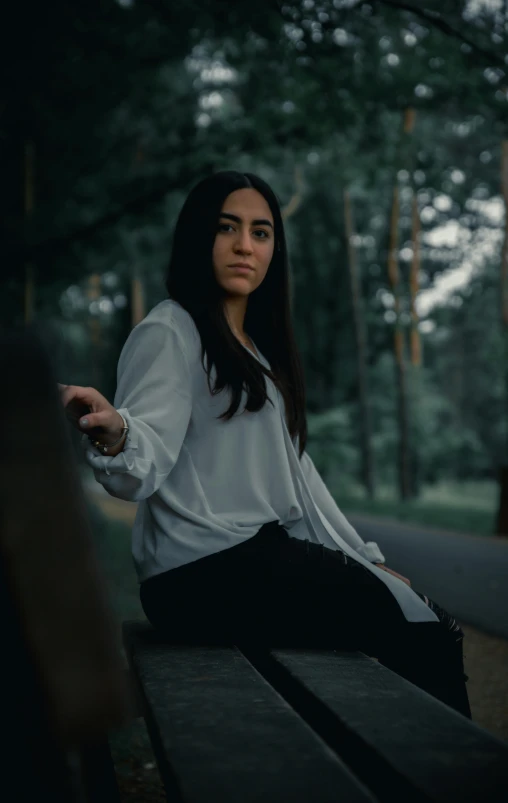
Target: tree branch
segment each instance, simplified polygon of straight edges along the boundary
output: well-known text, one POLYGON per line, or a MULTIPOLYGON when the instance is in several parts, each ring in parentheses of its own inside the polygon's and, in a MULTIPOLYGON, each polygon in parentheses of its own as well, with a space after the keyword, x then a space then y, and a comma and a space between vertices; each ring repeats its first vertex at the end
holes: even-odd
MULTIPOLYGON (((139 213, 145 210, 149 206, 163 200, 166 195, 178 188, 185 187, 192 181, 196 179, 196 173, 184 171, 177 178, 166 179, 158 183, 156 187, 129 200, 123 204, 112 209, 105 214, 99 216, 90 223, 69 232, 29 244, 24 252, 24 258, 35 259, 47 253, 53 253, 65 247, 85 240, 111 225, 116 224, 124 215, 139 213)), ((202 166, 200 173, 206 173, 207 169, 214 169, 214 165, 202 166)))
POLYGON ((302 201, 304 184, 303 183, 303 176, 301 166, 297 165, 294 172, 295 188, 293 195, 285 207, 281 211, 283 220, 285 221, 294 214, 299 207, 302 201))
MULTIPOLYGON (((442 31, 445 35, 458 40, 465 44, 478 54, 490 65, 494 64, 505 71, 507 67, 503 56, 498 53, 484 48, 459 30, 455 28, 436 11, 416 6, 404 0, 360 0, 356 5, 348 7, 347 11, 353 11, 365 6, 371 6, 377 3, 397 10, 406 11, 418 17, 434 27, 442 31)), ((271 4, 275 7, 282 19, 286 21, 279 0, 270 0, 271 4)), ((329 24, 322 27, 334 27, 329 24)))
MULTIPOLYGON (((423 20, 434 27, 440 30, 448 36, 457 39, 467 45, 474 51, 480 55, 490 64, 495 63, 505 71, 507 66, 502 56, 481 46, 443 19, 439 13, 429 9, 415 6, 402 0, 369 0, 369 6, 372 2, 411 13, 423 20)), ((368 4, 363 0, 355 8, 368 4)))

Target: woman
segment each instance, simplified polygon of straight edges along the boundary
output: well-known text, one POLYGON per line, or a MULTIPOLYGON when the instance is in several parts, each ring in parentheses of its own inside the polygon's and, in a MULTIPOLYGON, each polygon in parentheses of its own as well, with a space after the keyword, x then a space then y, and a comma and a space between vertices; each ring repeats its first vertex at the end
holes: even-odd
POLYGON ((360 649, 471 719, 462 656, 463 633, 453 618, 427 597, 411 590, 410 581, 383 565, 384 558, 375 542, 364 543, 334 502, 305 449, 307 436, 304 381, 291 318, 288 258, 279 202, 270 187, 254 174, 223 171, 203 180, 190 192, 177 221, 166 285, 169 298, 158 304, 131 332, 120 355, 114 407, 96 389, 61 385, 63 406, 87 405, 90 412, 75 422, 83 435, 84 453, 97 479, 111 495, 139 503, 133 531, 133 552, 143 608, 150 623, 173 639, 204 642, 256 642, 268 645, 360 649))

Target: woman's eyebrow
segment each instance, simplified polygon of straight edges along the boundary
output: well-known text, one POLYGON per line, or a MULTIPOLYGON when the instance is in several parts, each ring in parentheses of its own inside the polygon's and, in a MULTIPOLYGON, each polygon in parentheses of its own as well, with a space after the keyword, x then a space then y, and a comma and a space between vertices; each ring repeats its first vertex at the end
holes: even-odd
MULTIPOLYGON (((221 212, 218 217, 224 217, 233 220, 233 221, 241 224, 242 220, 239 216, 229 213, 225 213, 221 212)), ((273 229, 273 225, 269 220, 265 219, 255 219, 251 221, 252 225, 267 225, 273 229)))

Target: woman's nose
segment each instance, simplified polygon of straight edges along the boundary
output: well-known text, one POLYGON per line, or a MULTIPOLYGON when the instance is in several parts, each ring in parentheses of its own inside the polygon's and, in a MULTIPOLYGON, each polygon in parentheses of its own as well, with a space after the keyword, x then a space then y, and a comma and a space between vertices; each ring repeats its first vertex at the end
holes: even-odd
POLYGON ((241 233, 237 239, 236 246, 239 250, 250 252, 252 251, 252 247, 251 238, 249 232, 241 233))

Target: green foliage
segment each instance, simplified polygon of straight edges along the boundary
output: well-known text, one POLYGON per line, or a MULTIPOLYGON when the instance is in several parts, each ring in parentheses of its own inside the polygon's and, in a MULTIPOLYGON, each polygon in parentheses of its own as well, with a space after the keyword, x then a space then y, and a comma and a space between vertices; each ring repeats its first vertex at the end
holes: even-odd
POLYGON ((414 525, 477 535, 492 535, 496 508, 498 501, 498 485, 492 481, 468 481, 456 482, 440 481, 437 485, 423 486, 420 498, 402 502, 398 499, 394 485, 379 485, 375 501, 368 499, 363 488, 358 485, 343 489, 339 486, 331 488, 334 498, 347 516, 351 515, 380 517, 414 525))
POLYGON ((305 366, 309 414, 313 420, 323 472, 356 478, 359 470, 357 380, 343 203, 344 188, 350 190, 367 328, 369 396, 377 477, 395 479, 397 447, 391 300, 386 270, 391 199, 395 183, 400 187, 400 261, 404 323, 407 327, 412 191, 417 192, 422 224, 421 287, 430 289, 444 272, 483 252, 490 235, 490 255, 469 285, 427 316, 434 329, 423 335, 425 374, 410 384, 413 450, 417 477, 426 482, 444 476, 488 476, 506 455, 506 356, 499 324, 499 257, 501 222, 490 217, 482 204, 499 196, 500 145, 507 125, 505 42, 507 26, 505 11, 492 5, 430 0, 423 5, 341 0, 268 2, 253 16, 251 3, 133 2, 94 0, 86 5, 59 1, 25 15, 18 5, 19 28, 30 48, 7 48, 2 55, 9 68, 2 72, 4 107, 2 126, 5 160, 3 195, 18 207, 4 216, 5 278, 0 299, 0 318, 7 324, 22 320, 24 259, 35 265, 37 318, 45 324, 61 381, 95 385, 112 400, 118 354, 129 330, 130 278, 142 275, 148 309, 164 297, 162 277, 170 253, 172 227, 187 191, 204 173, 223 168, 251 169, 273 184, 283 206, 294 192, 294 165, 302 166, 305 186, 302 204, 287 224, 293 272, 296 331, 305 366), (23 221, 23 160, 26 141, 34 147, 34 211, 23 221), (89 274, 101 274, 101 309, 90 310, 86 287, 89 274), (449 223, 461 227, 457 244, 431 239, 449 223), (402 133, 404 110, 417 110, 413 134, 402 133), (100 319, 100 347, 90 346, 90 318, 100 319))
POLYGON ((489 452, 478 433, 458 417, 456 407, 439 391, 429 383, 421 398, 414 403, 412 410, 415 423, 413 433, 418 460, 420 480, 426 483, 435 482, 439 479, 454 478, 458 479, 492 477, 493 456, 489 452))
MULTIPOLYGON (((409 375, 412 446, 417 456, 418 481, 428 485, 447 478, 459 479, 493 477, 493 454, 489 453, 488 444, 482 441, 481 434, 458 419, 455 406, 435 384, 432 373, 428 372, 421 377, 409 375), (418 393, 414 392, 417 381, 418 393)), ((357 405, 343 405, 316 414, 308 413, 309 437, 309 451, 323 477, 333 486, 344 490, 359 479, 360 457, 358 443, 357 405)), ((372 442, 375 474, 379 485, 396 485, 399 436, 397 424, 397 404, 393 380, 395 367, 392 355, 384 354, 370 372, 371 392, 369 398, 373 423, 372 442)), ((486 396, 489 389, 483 388, 486 396)))
POLYGON ((358 462, 359 458, 357 446, 351 424, 351 413, 345 406, 338 408, 332 408, 322 413, 314 414, 308 413, 308 451, 325 482, 343 487, 354 480, 358 473, 358 462))

